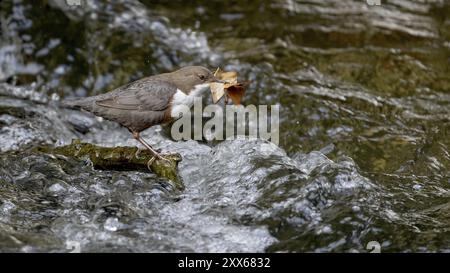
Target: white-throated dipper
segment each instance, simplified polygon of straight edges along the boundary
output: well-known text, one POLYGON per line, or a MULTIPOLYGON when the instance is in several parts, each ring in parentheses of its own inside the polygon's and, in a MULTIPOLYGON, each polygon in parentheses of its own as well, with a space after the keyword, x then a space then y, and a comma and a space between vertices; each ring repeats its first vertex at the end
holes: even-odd
POLYGON ((132 134, 134 138, 151 151, 155 158, 166 160, 163 156, 156 151, 140 136, 140 132, 155 125, 167 123, 178 117, 174 115, 178 113, 177 106, 184 105, 190 107, 193 105, 195 97, 203 96, 209 88, 210 83, 215 82, 223 82, 214 77, 213 73, 204 67, 198 66, 188 66, 173 72, 156 75, 144 78, 125 85, 107 93, 95 96, 77 99, 64 100, 63 105, 70 108, 83 109, 108 120, 117 122, 128 129, 132 134))

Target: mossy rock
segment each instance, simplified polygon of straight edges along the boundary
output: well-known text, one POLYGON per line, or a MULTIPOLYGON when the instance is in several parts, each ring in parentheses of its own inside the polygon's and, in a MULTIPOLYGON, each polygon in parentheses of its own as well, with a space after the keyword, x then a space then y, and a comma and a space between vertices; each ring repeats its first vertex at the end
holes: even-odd
POLYGON ((84 143, 79 140, 73 140, 70 145, 56 147, 42 146, 36 147, 34 151, 52 154, 57 154, 75 158, 81 160, 89 159, 93 164, 94 168, 106 170, 150 170, 157 175, 173 182, 175 187, 180 190, 184 190, 184 185, 178 174, 178 164, 181 160, 181 156, 177 153, 163 156, 171 162, 156 159, 149 164, 153 156, 148 150, 140 150, 139 152, 137 147, 103 147, 88 143, 84 143))

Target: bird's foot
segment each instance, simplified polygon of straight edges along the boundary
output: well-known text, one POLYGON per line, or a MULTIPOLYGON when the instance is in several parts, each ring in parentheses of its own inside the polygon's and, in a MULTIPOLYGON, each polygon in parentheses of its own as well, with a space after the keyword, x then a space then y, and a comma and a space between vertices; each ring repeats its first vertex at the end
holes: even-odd
POLYGON ((163 158, 168 159, 172 161, 178 162, 182 160, 182 158, 180 154, 178 153, 160 153, 160 156, 165 157, 163 158))
POLYGON ((156 158, 154 155, 147 163, 147 166, 148 170, 151 170, 151 167, 154 162, 156 158))
POLYGON ((164 155, 159 153, 157 154, 153 157, 158 159, 156 160, 161 160, 167 163, 171 163, 171 160, 165 157, 167 156, 164 155))
MULTIPOLYGON (((168 158, 165 157, 172 157, 173 154, 163 154, 161 153, 161 149, 158 149, 154 151, 158 152, 157 153, 153 155, 151 159, 147 162, 147 165, 150 169, 150 167, 155 161, 156 160, 162 160, 168 163, 169 163, 172 161, 168 158)), ((135 157, 139 159, 139 157, 142 151, 147 150, 138 148, 135 154, 135 157)))
POLYGON ((150 170, 151 165, 156 161, 154 160, 160 160, 165 163, 172 164, 173 160, 178 161, 175 157, 174 159, 172 154, 165 154, 157 153, 147 162, 147 166, 150 170))

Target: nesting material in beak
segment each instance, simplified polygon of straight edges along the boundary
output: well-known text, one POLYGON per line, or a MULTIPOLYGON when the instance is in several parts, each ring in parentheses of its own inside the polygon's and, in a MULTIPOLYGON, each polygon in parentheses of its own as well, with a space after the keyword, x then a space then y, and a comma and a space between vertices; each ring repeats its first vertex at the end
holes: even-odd
POLYGON ((210 81, 212 83, 224 83, 222 84, 227 83, 226 81, 222 80, 219 79, 214 76, 210 81))
POLYGON ((213 103, 217 103, 226 93, 231 99, 235 105, 239 105, 242 97, 245 92, 245 84, 238 83, 237 78, 237 72, 233 71, 225 72, 217 68, 213 76, 219 80, 210 84, 210 87, 213 100, 213 103))

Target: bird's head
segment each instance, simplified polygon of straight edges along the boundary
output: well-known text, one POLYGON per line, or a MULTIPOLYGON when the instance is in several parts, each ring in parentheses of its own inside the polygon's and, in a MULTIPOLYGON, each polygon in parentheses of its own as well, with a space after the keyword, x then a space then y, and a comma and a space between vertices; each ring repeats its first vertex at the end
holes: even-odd
POLYGON ((172 82, 182 91, 186 94, 189 95, 196 93, 195 95, 202 95, 205 91, 209 89, 209 84, 213 82, 223 82, 215 77, 213 73, 205 67, 199 66, 189 66, 180 69, 171 73, 170 77, 172 82))

